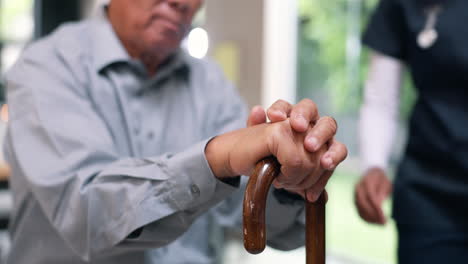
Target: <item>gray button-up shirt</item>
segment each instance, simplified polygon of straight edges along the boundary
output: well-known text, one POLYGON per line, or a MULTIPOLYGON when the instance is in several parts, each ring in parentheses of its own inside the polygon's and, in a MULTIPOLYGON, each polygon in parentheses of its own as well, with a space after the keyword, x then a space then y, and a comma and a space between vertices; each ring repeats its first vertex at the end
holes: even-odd
MULTIPOLYGON (((8 262, 18 264, 93 263, 215 263, 220 242, 212 238, 223 227, 232 227, 240 229, 243 189, 217 180, 211 172, 203 153, 208 138, 244 126, 246 111, 242 100, 217 67, 211 62, 191 58, 181 51, 176 54, 151 78, 140 61, 130 59, 104 15, 84 22, 65 25, 49 36, 29 46, 7 76, 7 98, 10 108, 10 118, 5 147, 6 157, 12 168, 11 186, 14 196, 14 209, 11 221, 12 250, 8 262)), ((282 249, 294 248, 303 244, 302 206, 281 204, 274 195, 269 201, 267 213, 269 244, 282 249)))

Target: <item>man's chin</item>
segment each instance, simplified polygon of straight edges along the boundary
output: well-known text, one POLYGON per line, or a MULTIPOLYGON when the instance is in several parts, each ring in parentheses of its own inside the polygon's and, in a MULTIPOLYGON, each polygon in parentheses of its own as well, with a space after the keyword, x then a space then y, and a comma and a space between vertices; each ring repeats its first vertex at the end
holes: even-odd
POLYGON ((178 49, 181 43, 181 39, 173 35, 169 34, 165 35, 166 34, 159 34, 158 36, 151 39, 146 43, 150 44, 148 46, 155 48, 168 50, 172 49, 174 50, 178 49))
POLYGON ((152 45, 146 49, 145 56, 149 56, 154 58, 158 58, 160 60, 164 60, 169 57, 173 54, 179 49, 180 45, 180 43, 163 43, 159 42, 152 45))

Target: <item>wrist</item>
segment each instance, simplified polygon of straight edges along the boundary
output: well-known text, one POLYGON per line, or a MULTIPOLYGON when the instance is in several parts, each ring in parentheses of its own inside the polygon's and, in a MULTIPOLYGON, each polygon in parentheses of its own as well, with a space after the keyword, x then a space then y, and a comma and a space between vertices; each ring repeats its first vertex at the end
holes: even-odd
POLYGON ((253 127, 236 130, 215 137, 208 142, 205 148, 205 155, 209 165, 213 173, 218 179, 236 177, 240 175, 249 175, 257 162, 263 158, 272 155, 268 141, 268 131, 269 125, 265 124, 261 124, 253 127))
POLYGON ((222 136, 218 136, 213 138, 209 141, 205 147, 205 156, 212 171, 216 178, 221 180, 234 177, 239 176, 233 172, 229 162, 226 146, 220 143, 222 136))
POLYGON ((367 168, 364 173, 364 174, 377 173, 381 174, 381 173, 385 174, 386 169, 380 166, 372 166, 368 168, 367 168))

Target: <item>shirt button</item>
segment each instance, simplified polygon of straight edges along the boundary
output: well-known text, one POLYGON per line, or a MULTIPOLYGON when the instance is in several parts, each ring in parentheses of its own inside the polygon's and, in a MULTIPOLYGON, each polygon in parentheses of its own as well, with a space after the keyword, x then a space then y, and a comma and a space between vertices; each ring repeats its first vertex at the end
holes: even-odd
POLYGON ((152 131, 147 134, 148 139, 152 140, 154 138, 154 134, 152 131))
POLYGON ((197 185, 193 184, 190 186, 190 189, 192 193, 193 194, 198 197, 200 194, 200 190, 197 185))

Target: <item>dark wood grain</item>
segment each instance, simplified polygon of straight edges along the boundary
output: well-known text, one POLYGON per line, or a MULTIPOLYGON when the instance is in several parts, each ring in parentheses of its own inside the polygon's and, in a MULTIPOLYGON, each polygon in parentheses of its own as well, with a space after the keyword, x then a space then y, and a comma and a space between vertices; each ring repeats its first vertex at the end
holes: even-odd
POLYGON ((280 168, 279 164, 274 157, 270 157, 259 162, 256 166, 252 175, 250 177, 246 189, 243 206, 243 220, 244 246, 249 253, 254 254, 262 253, 266 245, 265 222, 265 215, 266 201, 269 189, 275 177, 279 174, 280 168))
MULTIPOLYGON (((273 157, 269 157, 259 162, 256 166, 253 173, 250 178, 246 188, 243 207, 243 220, 244 246, 249 253, 256 254, 261 253, 265 248, 266 244, 265 217, 266 201, 269 189, 274 179, 280 173, 280 166, 277 160, 273 157)), ((306 203, 306 264, 325 264, 325 199, 323 193, 316 203, 306 203)))
POLYGON ((326 256, 325 233, 325 214, 325 199, 323 193, 318 200, 314 203, 307 202, 306 205, 306 264, 324 264, 326 256))

